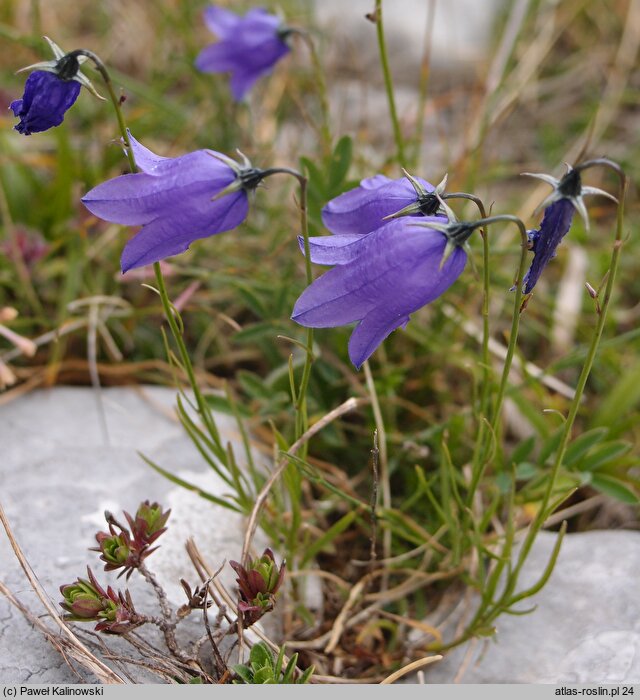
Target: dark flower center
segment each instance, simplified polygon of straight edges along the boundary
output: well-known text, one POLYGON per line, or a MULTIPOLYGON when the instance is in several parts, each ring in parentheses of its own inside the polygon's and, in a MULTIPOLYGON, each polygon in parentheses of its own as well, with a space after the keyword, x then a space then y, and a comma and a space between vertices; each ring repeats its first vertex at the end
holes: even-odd
POLYGON ((244 168, 239 171, 238 175, 242 188, 246 191, 251 191, 257 187, 267 174, 267 171, 257 168, 244 168))
POLYGON ((276 36, 282 41, 286 43, 290 36, 291 36, 297 32, 294 29, 284 25, 281 26, 276 29, 276 36))
POLYGON ((437 214, 440 204, 440 203, 435 193, 429 192, 418 196, 417 203, 420 213, 426 216, 432 216, 437 214))
POLYGON ((557 189, 566 198, 579 197, 581 193, 582 187, 580 173, 577 169, 572 169, 561 179, 557 189))
POLYGON ((448 240, 461 247, 469 238, 477 226, 476 222, 460 222, 449 225, 445 234, 448 240))
POLYGON ((58 60, 55 67, 55 73, 60 80, 67 81, 71 81, 77 76, 80 67, 77 55, 73 52, 68 54, 67 54, 58 60))

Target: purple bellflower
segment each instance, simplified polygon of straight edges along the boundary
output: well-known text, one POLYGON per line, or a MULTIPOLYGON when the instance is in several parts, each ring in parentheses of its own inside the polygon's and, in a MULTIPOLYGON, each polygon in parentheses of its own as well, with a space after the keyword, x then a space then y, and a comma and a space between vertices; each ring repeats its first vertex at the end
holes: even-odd
POLYGON ((583 199, 584 195, 600 195, 605 196, 617 202, 616 198, 601 189, 582 185, 579 165, 573 168, 567 164, 567 173, 559 180, 546 174, 522 173, 540 179, 553 187, 552 193, 537 207, 536 212, 544 208, 544 216, 539 228, 527 232, 531 249, 535 255, 523 281, 525 294, 532 292, 545 267, 556 254, 556 249, 570 229, 575 211, 583 218, 587 231, 589 227, 588 215, 583 199))
POLYGON ((20 120, 14 128, 20 133, 26 135, 44 131, 61 124, 67 111, 75 102, 83 85, 95 95, 102 99, 95 90, 88 78, 80 72, 80 65, 86 61, 88 57, 77 52, 65 53, 49 38, 45 36, 54 54, 55 60, 34 64, 20 70, 34 70, 27 79, 23 97, 10 103, 10 108, 20 120))
POLYGON ((301 325, 315 328, 340 326, 357 321, 357 325, 351 336, 348 349, 352 362, 358 370, 388 335, 397 328, 406 326, 411 314, 443 294, 457 279, 465 267, 467 255, 462 246, 473 229, 469 227, 454 232, 443 217, 425 217, 419 222, 409 216, 387 222, 372 232, 361 234, 340 234, 310 238, 311 262, 335 266, 312 283, 298 298, 291 318, 301 325))
POLYGON ((210 31, 218 37, 218 41, 202 50, 196 60, 195 65, 201 71, 214 73, 231 72, 231 92, 236 101, 241 101, 257 80, 264 75, 270 73, 275 64, 289 52, 290 48, 284 40, 290 31, 281 24, 281 19, 261 8, 251 9, 243 18, 223 8, 213 6, 206 9, 204 15, 205 22, 210 31))
POLYGON ((81 199, 91 213, 104 220, 125 225, 141 225, 142 229, 126 244, 121 257, 121 267, 123 272, 146 265, 186 251, 193 241, 236 228, 248 215, 248 192, 256 188, 266 172, 252 167, 244 155, 241 165, 223 155, 211 150, 200 150, 175 158, 157 156, 129 135, 135 161, 141 172, 119 176, 95 187, 81 199))
POLYGON ((435 189, 431 184, 404 171, 405 177, 393 180, 383 175, 378 175, 362 180, 359 186, 334 198, 322 209, 322 220, 327 229, 335 234, 367 234, 383 225, 389 219, 404 216, 432 216, 443 212, 438 196, 443 194, 446 186, 447 175, 435 189))

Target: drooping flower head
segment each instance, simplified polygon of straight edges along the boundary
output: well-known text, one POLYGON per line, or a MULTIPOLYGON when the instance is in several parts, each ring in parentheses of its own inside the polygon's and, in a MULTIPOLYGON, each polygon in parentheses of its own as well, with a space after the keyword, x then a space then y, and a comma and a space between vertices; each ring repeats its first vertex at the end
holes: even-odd
POLYGON ((322 210, 322 220, 327 229, 335 234, 366 234, 382 226, 386 220, 403 216, 433 216, 443 211, 437 195, 442 195, 446 186, 447 176, 435 188, 425 180, 413 177, 405 171, 405 177, 393 180, 383 175, 378 175, 362 180, 359 186, 331 200, 322 210))
POLYGON ((248 193, 258 185, 266 171, 253 168, 246 158, 239 164, 220 153, 210 150, 200 150, 175 158, 166 158, 154 154, 129 135, 135 161, 141 172, 119 176, 95 187, 81 199, 91 213, 107 221, 127 225, 141 225, 142 229, 125 245, 121 260, 122 272, 143 266, 186 251, 193 241, 233 229, 245 219, 248 213, 248 193))
POLYGON ((83 85, 99 98, 100 97, 87 77, 80 70, 80 66, 89 58, 80 51, 74 51, 67 54, 49 38, 45 37, 55 55, 55 60, 33 64, 20 70, 34 70, 27 79, 23 97, 12 102, 9 107, 20 120, 14 128, 20 133, 26 135, 44 131, 62 123, 65 113, 75 102, 83 85))
POLYGON ((271 72, 275 64, 291 50, 285 40, 289 32, 282 24, 280 18, 261 8, 251 9, 243 18, 224 8, 213 6, 206 9, 204 15, 205 22, 210 31, 219 38, 217 42, 204 48, 197 57, 195 64, 198 69, 204 72, 220 73, 231 72, 231 91, 235 100, 240 101, 259 78, 271 72))
POLYGON ((589 227, 588 214, 583 199, 586 195, 600 195, 605 196, 617 202, 616 198, 601 189, 582 185, 581 172, 586 164, 579 165, 574 168, 567 164, 567 173, 559 180, 547 174, 522 173, 540 179, 553 187, 552 193, 537 207, 536 212, 544 209, 544 216, 539 228, 527 232, 531 249, 534 253, 533 261, 524 278, 524 293, 529 294, 534 288, 545 267, 556 254, 556 249, 570 229, 575 211, 583 218, 587 231, 589 227))
POLYGON ((358 369, 392 331, 407 325, 411 314, 443 294, 455 281, 463 271, 468 256, 462 246, 474 228, 467 226, 454 231, 443 217, 424 217, 419 221, 411 217, 403 217, 390 221, 374 231, 363 234, 340 234, 310 238, 311 262, 335 266, 311 284, 298 299, 293 310, 292 319, 303 326, 319 328, 340 326, 356 321, 357 325, 350 338, 348 350, 352 363, 358 369))

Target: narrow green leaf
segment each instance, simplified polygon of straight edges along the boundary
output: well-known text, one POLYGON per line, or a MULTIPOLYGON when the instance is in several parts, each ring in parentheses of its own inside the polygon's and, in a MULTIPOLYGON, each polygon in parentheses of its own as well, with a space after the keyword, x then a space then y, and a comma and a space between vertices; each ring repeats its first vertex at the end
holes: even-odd
POLYGON ((530 436, 519 443, 513 451, 510 458, 511 463, 518 464, 526 460, 531 454, 535 445, 535 436, 530 436))
POLYGON ((610 430, 606 427, 599 427, 588 431, 576 438, 568 447, 564 456, 563 464, 568 467, 574 465, 582 456, 588 452, 590 448, 603 440, 607 435, 610 430))
POLYGON ((638 496, 633 490, 620 480, 610 476, 601 474, 594 474, 592 478, 591 484, 595 489, 624 503, 637 505, 640 501, 638 496))
MULTIPOLYGON (((205 399, 208 405, 215 411, 229 415, 234 415, 234 410, 227 397, 216 394, 206 394, 205 399)), ((253 414, 250 410, 241 405, 236 407, 238 414, 244 418, 250 418, 253 414)))
POLYGON ((252 398, 256 398, 269 400, 273 393, 271 389, 265 386, 263 380, 255 373, 244 370, 240 370, 236 375, 238 382, 244 391, 252 398))
POLYGON ((197 494, 203 498, 223 507, 234 511, 243 514, 243 510, 232 502, 233 496, 229 496, 229 501, 209 493, 197 486, 186 481, 164 469, 142 454, 138 453, 141 458, 151 467, 160 474, 173 483, 197 494))
POLYGON ((233 335, 234 342, 241 344, 252 344, 265 339, 272 341, 280 333, 285 329, 281 326, 279 326, 270 321, 262 321, 247 325, 233 335))
POLYGON ((640 359, 629 369, 625 370, 620 379, 602 400, 593 418, 593 425, 611 426, 611 433, 615 435, 617 426, 622 425, 632 412, 637 409, 640 402, 640 359))
POLYGON ((600 446, 588 454, 578 465, 579 470, 592 472, 608 465, 631 451, 632 445, 626 442, 620 441, 613 441, 600 446))
POLYGON ((259 668, 268 667, 273 670, 274 666, 273 661, 273 657, 270 650, 268 648, 262 641, 258 643, 254 644, 250 652, 249 660, 253 668, 259 668))
POLYGON ((342 184, 347 175, 351 163, 352 155, 352 141, 350 137, 346 135, 340 139, 336 145, 329 170, 328 189, 331 196, 338 194, 342 184))
POLYGON ((305 551, 301 563, 301 568, 305 567, 307 563, 313 560, 315 556, 331 543, 334 539, 348 528, 358 515, 357 511, 352 510, 347 513, 337 521, 320 537, 309 545, 305 551))

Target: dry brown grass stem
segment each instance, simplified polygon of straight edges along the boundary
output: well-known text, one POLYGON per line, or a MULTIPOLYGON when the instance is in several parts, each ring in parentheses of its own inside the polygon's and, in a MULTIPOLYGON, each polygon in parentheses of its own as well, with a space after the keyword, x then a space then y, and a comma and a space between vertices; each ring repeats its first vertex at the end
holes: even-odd
MULTIPOLYGON (((125 385, 130 386, 137 381, 152 380, 154 384, 173 386, 174 373, 170 364, 161 360, 146 360, 118 365, 111 365, 107 363, 97 363, 96 367, 105 385, 125 385)), ((47 385, 49 368, 46 364, 24 368, 13 368, 19 379, 23 380, 21 384, 0 394, 0 406, 5 405, 34 389, 47 385)), ((89 362, 85 359, 69 359, 59 363, 55 369, 58 384, 73 384, 89 381, 89 362)), ((223 389, 224 382, 208 372, 197 372, 198 379, 202 386, 209 388, 223 389)))
POLYGON ((14 535, 1 504, 0 505, 0 518, 14 553, 30 584, 36 594, 49 614, 53 622, 59 627, 69 643, 68 651, 79 663, 95 675, 103 684, 125 684, 124 680, 95 656, 78 638, 72 631, 59 614, 56 608, 41 585, 35 573, 27 560, 14 535))
POLYGON ((345 629, 346 623, 352 609, 358 602, 361 597, 366 585, 370 581, 371 576, 367 575, 354 585, 350 592, 346 602, 335 620, 330 633, 328 641, 324 649, 324 654, 330 654, 336 647, 345 629))
POLYGON ((59 635, 54 633, 44 624, 40 618, 32 613, 21 601, 16 598, 8 587, 0 580, 0 593, 6 597, 9 603, 19 610, 26 619, 32 625, 41 633, 63 657, 65 662, 73 673, 82 681, 82 679, 68 657, 73 655, 73 645, 69 640, 59 635))
MULTIPOLYGON (((286 456, 281 459, 265 484, 256 497, 256 500, 248 521, 241 558, 243 562, 247 561, 252 540, 258 525, 258 517, 268 497, 270 491, 291 460, 286 456)), ((332 422, 343 415, 366 403, 366 400, 351 397, 321 418, 312 426, 297 440, 291 446, 288 451, 292 456, 315 435, 332 422)))
POLYGON ((429 635, 434 638, 437 642, 442 643, 442 635, 440 630, 426 622, 403 616, 381 609, 380 609, 378 614, 383 617, 407 626, 429 635))
POLYGON ((304 578, 308 576, 314 576, 319 578, 323 578, 330 581, 338 587, 348 591, 351 587, 351 584, 334 573, 320 569, 300 569, 293 571, 287 571, 287 578, 304 578))
POLYGON ((440 655, 432 655, 434 656, 425 657, 410 663, 390 675, 380 682, 380 684, 391 684, 408 674, 440 660, 444 657, 440 655))
POLYGON ((545 521, 545 528, 553 527, 567 519, 601 506, 607 502, 608 497, 602 494, 598 494, 580 502, 556 512, 545 521))

